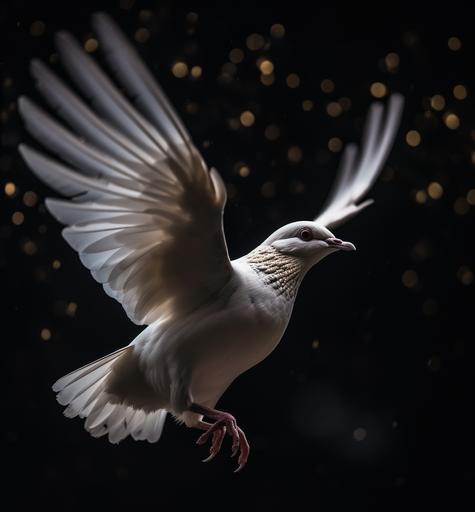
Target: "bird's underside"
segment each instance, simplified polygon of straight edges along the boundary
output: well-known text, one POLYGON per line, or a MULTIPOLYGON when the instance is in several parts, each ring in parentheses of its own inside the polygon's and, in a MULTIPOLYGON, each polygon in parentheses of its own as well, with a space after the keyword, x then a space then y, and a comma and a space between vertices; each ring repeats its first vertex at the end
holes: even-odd
POLYGON ((53 387, 66 416, 85 418, 85 427, 94 438, 106 435, 115 444, 129 435, 136 440, 158 441, 168 412, 189 426, 204 430, 197 443, 211 442, 209 459, 217 454, 226 435, 231 436, 233 454, 238 454, 239 470, 247 461, 250 446, 234 417, 215 408, 217 401, 236 377, 265 358, 279 342, 288 323, 299 284, 310 267, 332 252, 355 249, 352 244, 337 239, 330 231, 369 205, 371 200, 360 202, 376 179, 393 143, 402 109, 402 97, 392 95, 386 115, 381 104, 373 104, 367 119, 362 152, 353 145, 346 146, 335 184, 320 215, 314 220, 284 225, 248 255, 230 262, 221 221, 226 200, 226 188, 217 170, 208 168, 167 98, 134 49, 107 15, 95 14, 92 21, 114 80, 110 78, 67 32, 56 35, 59 54, 75 88, 68 85, 41 62, 34 60, 30 66, 38 89, 57 116, 53 116, 25 97, 19 98, 19 110, 29 131, 49 152, 45 154, 22 143, 20 152, 33 173, 67 199, 47 198, 46 207, 64 225, 63 237, 78 253, 81 260, 108 295, 120 302, 133 323, 148 326, 127 346, 59 379, 53 387))

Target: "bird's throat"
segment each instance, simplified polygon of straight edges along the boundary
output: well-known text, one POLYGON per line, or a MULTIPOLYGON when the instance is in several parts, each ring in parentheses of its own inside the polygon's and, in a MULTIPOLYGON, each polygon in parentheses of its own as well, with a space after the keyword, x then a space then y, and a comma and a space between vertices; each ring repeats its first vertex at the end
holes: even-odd
POLYGON ((268 285, 275 289, 277 293, 290 300, 294 298, 304 274, 304 266, 299 258, 281 253, 272 246, 259 246, 246 256, 246 260, 250 267, 256 272, 266 285, 268 285))

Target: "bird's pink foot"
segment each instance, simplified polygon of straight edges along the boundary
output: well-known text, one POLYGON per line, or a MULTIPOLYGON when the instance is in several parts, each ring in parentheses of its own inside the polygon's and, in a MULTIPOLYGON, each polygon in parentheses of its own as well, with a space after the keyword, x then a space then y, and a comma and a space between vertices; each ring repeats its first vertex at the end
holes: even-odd
POLYGON ((213 409, 207 408, 193 403, 189 410, 215 420, 215 424, 202 421, 198 422, 196 427, 206 431, 197 439, 197 444, 205 444, 212 435, 209 458, 204 459, 204 462, 211 461, 220 450, 226 433, 230 435, 232 439, 232 456, 236 456, 239 451, 238 463, 239 465, 235 472, 240 471, 245 465, 248 459, 250 450, 249 444, 243 431, 237 424, 236 420, 231 414, 213 409))

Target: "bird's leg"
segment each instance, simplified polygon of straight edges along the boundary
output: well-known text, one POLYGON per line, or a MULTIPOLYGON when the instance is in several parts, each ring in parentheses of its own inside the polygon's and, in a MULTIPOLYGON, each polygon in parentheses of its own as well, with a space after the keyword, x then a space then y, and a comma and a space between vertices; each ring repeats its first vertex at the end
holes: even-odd
POLYGON ((238 461, 239 465, 235 472, 240 471, 247 462, 250 450, 249 444, 243 431, 238 426, 236 420, 231 414, 221 411, 192 403, 189 409, 190 411, 207 417, 216 421, 212 424, 201 421, 196 425, 196 427, 207 431, 197 439, 197 444, 203 444, 209 439, 210 435, 213 435, 212 443, 210 451, 210 456, 207 460, 211 460, 218 452, 221 446, 225 433, 227 433, 231 436, 233 441, 232 446, 233 451, 232 456, 236 455, 239 451, 239 456, 238 461))

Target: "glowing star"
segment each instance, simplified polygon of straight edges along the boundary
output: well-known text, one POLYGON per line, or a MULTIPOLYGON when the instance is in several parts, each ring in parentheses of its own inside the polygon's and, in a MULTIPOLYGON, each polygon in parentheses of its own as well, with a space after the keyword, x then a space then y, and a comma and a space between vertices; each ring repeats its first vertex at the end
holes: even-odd
POLYGON ((132 322, 147 326, 130 344, 59 379, 53 387, 67 417, 85 417, 85 428, 94 437, 106 435, 113 444, 130 435, 135 439, 156 442, 160 438, 167 412, 191 427, 204 431, 197 443, 211 442, 209 461, 220 450, 224 437, 229 434, 241 470, 250 456, 247 438, 231 414, 215 409, 216 403, 235 378, 270 354, 284 334, 301 280, 309 269, 331 253, 356 250, 352 243, 340 240, 330 231, 373 202, 369 200, 359 202, 377 178, 393 143, 404 101, 399 95, 392 95, 385 118, 382 104, 372 104, 366 127, 364 147, 358 159, 355 145, 346 146, 337 180, 325 208, 314 221, 293 222, 280 228, 246 256, 230 261, 221 222, 227 191, 218 171, 208 168, 162 90, 115 24, 104 14, 93 17, 100 47, 124 90, 134 99, 134 106, 70 34, 58 33, 57 45, 62 60, 75 84, 97 109, 96 113, 40 61, 33 61, 31 68, 40 92, 74 132, 67 129, 27 98, 19 99, 19 109, 29 131, 49 151, 58 155, 64 163, 23 144, 19 150, 32 171, 44 182, 70 199, 46 199, 46 207, 59 221, 67 225, 62 234, 107 293, 121 303, 132 322))

